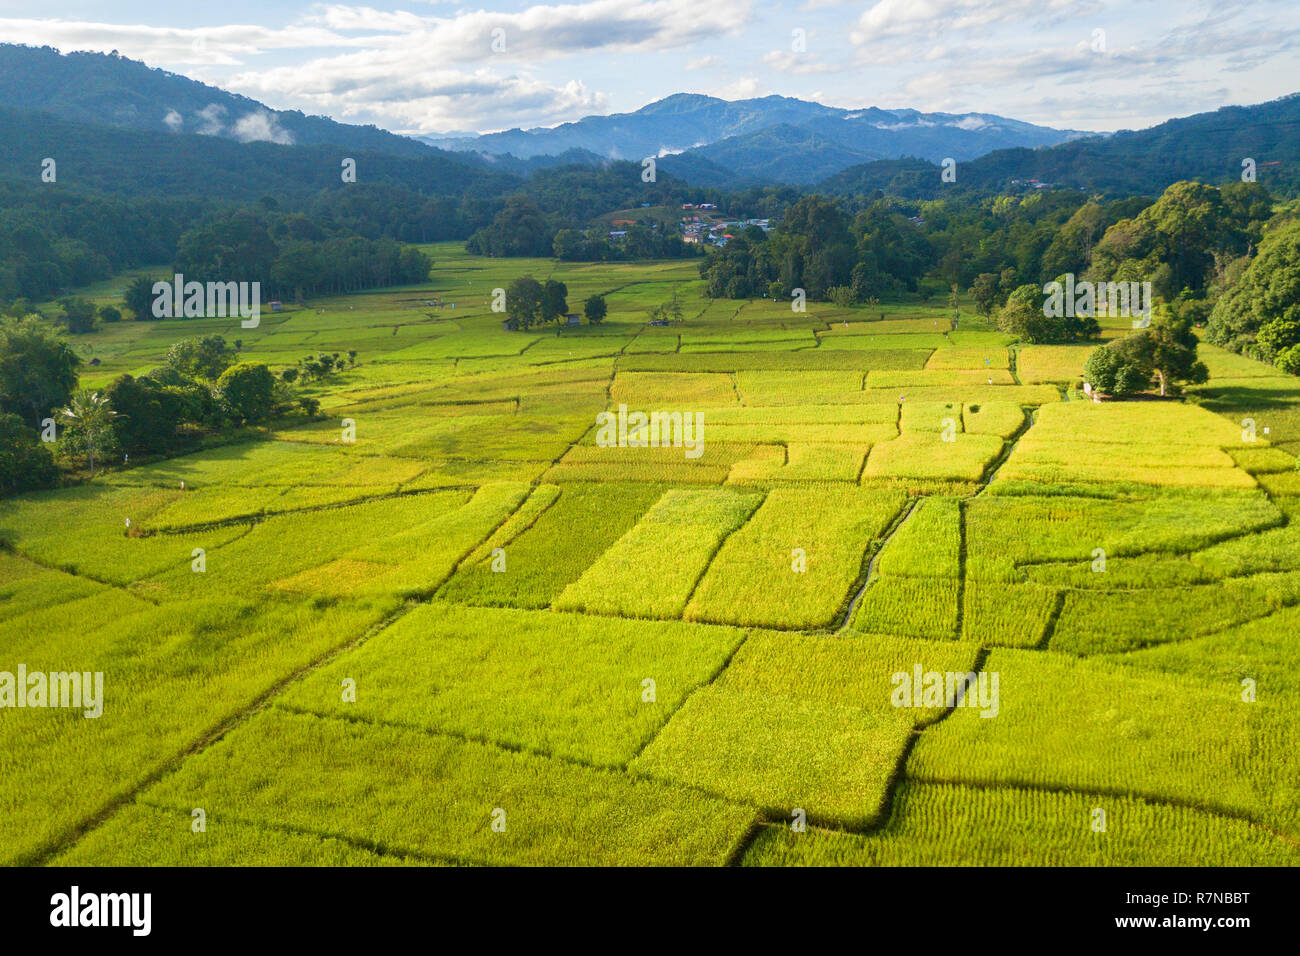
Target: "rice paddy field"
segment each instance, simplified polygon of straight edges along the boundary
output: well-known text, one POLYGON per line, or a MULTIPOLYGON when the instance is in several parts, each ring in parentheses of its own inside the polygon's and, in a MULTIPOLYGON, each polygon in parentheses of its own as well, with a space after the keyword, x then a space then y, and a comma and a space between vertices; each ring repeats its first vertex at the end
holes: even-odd
POLYGON ((1300 861, 1300 548, 1300 379, 1204 345, 1210 380, 1183 398, 1094 404, 1079 391, 1087 347, 1016 346, 963 310, 896 302, 864 310, 703 299, 693 263, 584 264, 477 258, 440 243, 427 285, 309 302, 242 330, 223 319, 119 323, 80 339, 90 388, 156 367, 176 339, 209 332, 240 339, 244 359, 283 368, 309 352, 358 350, 358 366, 312 388, 322 413, 172 459, 123 464, 79 485, 0 501, 0 671, 103 672, 102 716, 55 708, 7 709, 0 719, 0 863, 49 865, 971 865, 1297 865, 1300 861), (603 325, 509 333, 490 307, 492 292, 522 274, 565 281, 571 308, 601 292, 610 312, 603 325), (623 410, 693 422, 692 443, 651 447, 602 440, 599 416, 623 410), (647 313, 676 293, 685 305, 681 323, 652 328, 647 313))

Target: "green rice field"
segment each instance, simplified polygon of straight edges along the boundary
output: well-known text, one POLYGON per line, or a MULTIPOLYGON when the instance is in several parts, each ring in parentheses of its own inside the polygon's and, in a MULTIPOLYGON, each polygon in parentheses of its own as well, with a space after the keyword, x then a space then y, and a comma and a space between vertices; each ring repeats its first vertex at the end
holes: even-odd
POLYGON ((1204 344, 1210 379, 1181 398, 1093 403, 1079 390, 1087 346, 1016 346, 965 309, 956 326, 946 304, 889 303, 884 311, 767 301, 709 302, 691 261, 627 264, 479 258, 450 242, 423 247, 435 263, 427 285, 310 301, 240 330, 227 320, 123 321, 78 338, 88 388, 158 366, 174 340, 211 332, 241 339, 242 360, 282 368, 309 351, 358 351, 358 365, 307 389, 322 410, 173 458, 115 464, 88 482, 0 501, 0 671, 103 673, 102 714, 28 706, 0 716, 0 862, 10 865, 746 865, 1272 865, 1300 865, 1300 503, 1300 379, 1204 344), (571 307, 600 292, 610 307, 603 324, 505 332, 491 293, 524 273, 565 281, 571 307), (621 409, 693 421, 696 443, 607 443, 598 416, 621 409), (676 292, 683 321, 650 327, 647 314, 676 292))

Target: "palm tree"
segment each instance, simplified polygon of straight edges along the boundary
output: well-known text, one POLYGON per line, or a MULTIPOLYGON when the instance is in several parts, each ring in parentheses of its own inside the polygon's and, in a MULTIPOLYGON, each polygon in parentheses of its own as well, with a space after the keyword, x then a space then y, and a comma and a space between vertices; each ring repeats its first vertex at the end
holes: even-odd
POLYGON ((65 426, 64 447, 70 454, 82 454, 88 459, 91 477, 95 475, 95 459, 104 457, 115 449, 117 444, 112 424, 118 416, 112 409, 106 396, 83 389, 73 395, 68 406, 58 412, 65 426))

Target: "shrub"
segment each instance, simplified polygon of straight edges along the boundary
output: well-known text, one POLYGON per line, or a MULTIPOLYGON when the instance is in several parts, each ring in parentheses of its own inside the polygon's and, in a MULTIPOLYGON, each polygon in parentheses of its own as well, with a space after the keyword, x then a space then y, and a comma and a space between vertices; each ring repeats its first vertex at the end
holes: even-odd
POLYGON ((266 366, 261 364, 241 363, 224 371, 217 382, 216 389, 224 411, 233 420, 239 423, 254 423, 264 421, 271 417, 276 408, 275 393, 275 378, 266 366))
POLYGON ((216 381, 234 362, 234 352, 219 334, 180 340, 169 348, 166 358, 167 365, 181 374, 216 381))
POLYGON ((0 414, 0 495, 46 487, 52 484, 57 476, 57 469, 50 451, 38 438, 37 434, 16 414, 0 414))

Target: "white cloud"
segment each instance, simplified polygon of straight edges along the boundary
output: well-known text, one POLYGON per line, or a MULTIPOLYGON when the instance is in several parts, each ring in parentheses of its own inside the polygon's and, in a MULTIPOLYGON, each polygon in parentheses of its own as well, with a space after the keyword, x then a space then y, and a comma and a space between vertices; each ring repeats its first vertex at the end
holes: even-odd
POLYGON ((197 132, 202 135, 221 135, 224 131, 224 117, 227 111, 225 107, 219 104, 211 104, 195 112, 200 124, 197 132))
POLYGON ((805 75, 831 72, 832 68, 828 64, 821 62, 818 55, 806 53, 797 53, 776 50, 768 53, 763 57, 763 62, 773 69, 779 72, 798 75, 805 75))
POLYGON ((725 85, 712 94, 723 99, 732 100, 753 98, 761 94, 762 87, 759 80, 754 75, 745 75, 725 85))
POLYGON ((264 110, 257 110, 247 114, 235 122, 231 128, 232 135, 241 142, 269 142, 285 145, 291 145, 295 142, 293 135, 279 126, 278 118, 264 110))
POLYGON ((720 57, 711 54, 688 60, 684 65, 684 69, 689 70, 695 70, 713 68, 721 65, 722 61, 720 57))
POLYGON ((273 50, 321 47, 366 45, 364 38, 347 38, 320 28, 299 26, 272 28, 249 24, 194 28, 161 27, 138 24, 119 24, 51 19, 0 19, 0 34, 6 42, 52 46, 65 51, 118 52, 157 65, 200 65, 237 66, 253 56, 273 50))
POLYGON ((228 84, 244 93, 330 113, 351 120, 371 121, 407 132, 427 132, 450 127, 487 129, 565 122, 607 108, 607 96, 576 79, 559 85, 534 78, 526 66, 577 54, 621 54, 670 50, 723 36, 745 21, 750 0, 716 0, 703 9, 695 0, 595 0, 591 3, 533 7, 514 13, 476 11, 445 18, 383 13, 347 6, 324 7, 313 20, 338 31, 366 27, 393 32, 373 38, 366 49, 313 58, 304 63, 234 74, 228 84), (504 51, 493 54, 493 30, 503 30, 504 51))
POLYGON ((1094 15, 1106 8, 1103 0, 879 0, 861 14, 850 36, 851 43, 859 45, 890 38, 921 39, 935 37, 947 31, 989 27, 995 24, 1026 24, 1040 22, 1054 22, 1064 17, 1075 19, 1094 15))
MULTIPOLYGON (((773 92, 857 106, 885 105, 962 113, 977 109, 1055 125, 1075 115, 1087 115, 1094 129, 1185 114, 1231 102, 1256 102, 1295 89, 1293 64, 1300 37, 1288 0, 1202 0, 1191 6, 1172 0, 866 0, 786 0, 774 5, 742 0, 556 0, 544 3, 497 0, 498 12, 434 0, 398 10, 327 0, 304 8, 303 15, 278 25, 267 12, 264 22, 180 28, 159 24, 110 24, 71 19, 0 18, 0 35, 11 42, 120 53, 265 100, 275 109, 299 109, 410 132, 471 128, 483 130, 556 124, 610 108, 629 109, 685 88, 736 99, 773 92), (782 51, 794 25, 819 39, 815 54, 782 51), (1108 49, 1100 54, 1089 49, 1093 29, 1106 29, 1108 49), (492 53, 492 30, 504 30, 505 51, 492 53)), ((177 130, 230 133, 231 116, 196 117, 187 112, 177 130)))

